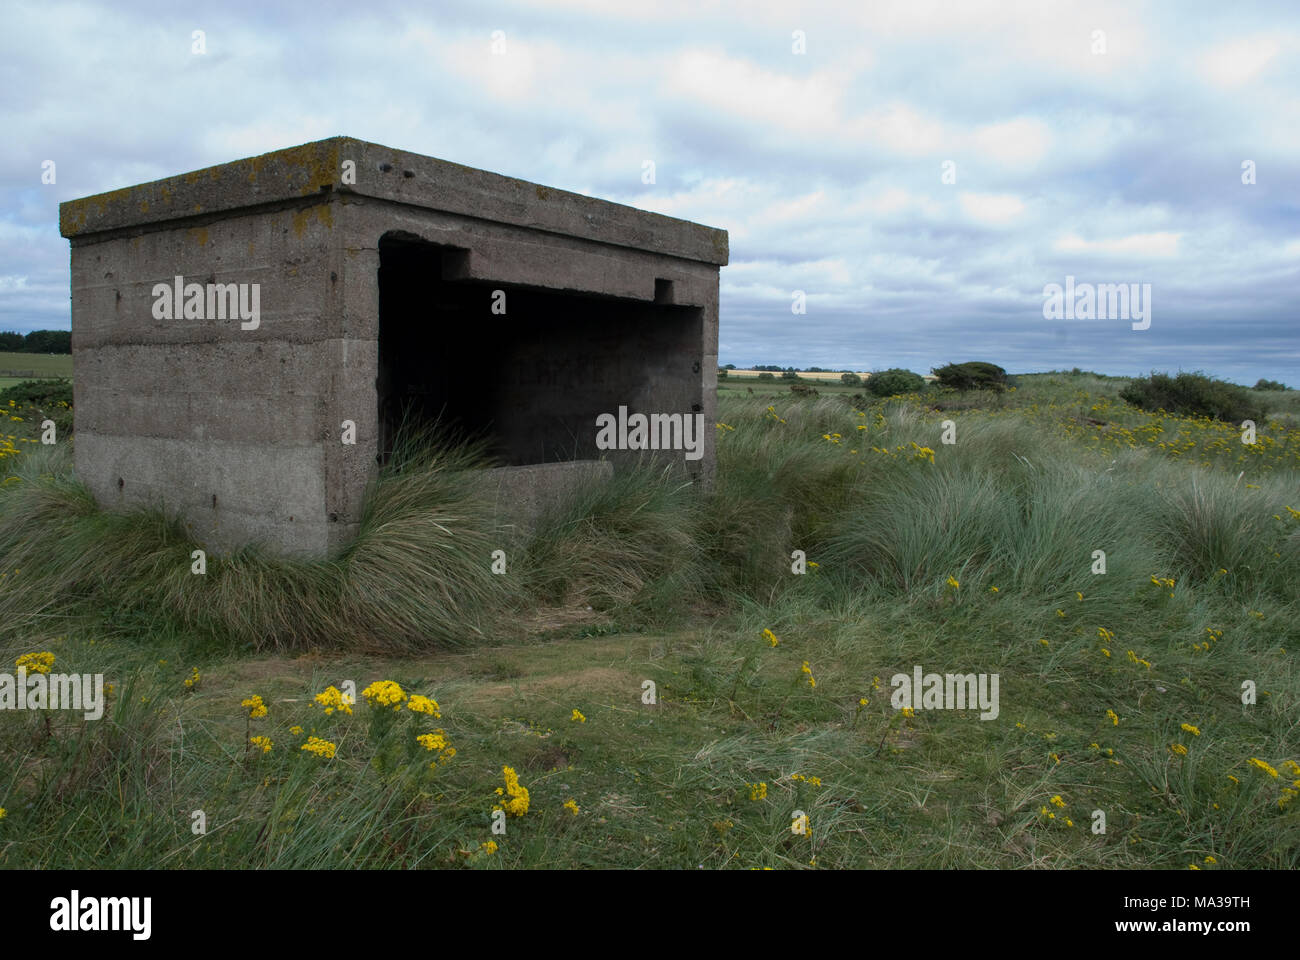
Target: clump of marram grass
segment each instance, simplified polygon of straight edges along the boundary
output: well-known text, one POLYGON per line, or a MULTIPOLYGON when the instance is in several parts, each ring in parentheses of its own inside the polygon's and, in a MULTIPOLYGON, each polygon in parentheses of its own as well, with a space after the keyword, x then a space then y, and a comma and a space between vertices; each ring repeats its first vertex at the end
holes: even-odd
POLYGON ((9 571, 0 599, 0 620, 5 631, 47 629, 52 622, 82 617, 108 622, 127 616, 138 625, 169 626, 206 632, 216 640, 257 649, 340 645, 351 649, 392 651, 463 644, 483 636, 494 616, 509 603, 506 585, 490 571, 491 551, 499 545, 490 501, 481 483, 479 451, 471 447, 440 444, 435 437, 408 433, 398 438, 397 450, 367 494, 358 536, 337 556, 317 560, 285 556, 256 544, 226 555, 209 554, 204 575, 192 573, 191 552, 199 547, 180 521, 155 508, 123 512, 100 511, 88 492, 72 478, 66 456, 27 459, 16 480, 0 490, 0 572, 9 571))
POLYGON ((542 602, 553 604, 584 602, 601 611, 639 605, 648 612, 665 611, 665 602, 678 606, 689 599, 698 570, 700 550, 694 533, 697 492, 692 482, 669 464, 648 463, 641 469, 621 470, 609 481, 589 484, 538 519, 528 539, 522 563, 525 591, 542 602))

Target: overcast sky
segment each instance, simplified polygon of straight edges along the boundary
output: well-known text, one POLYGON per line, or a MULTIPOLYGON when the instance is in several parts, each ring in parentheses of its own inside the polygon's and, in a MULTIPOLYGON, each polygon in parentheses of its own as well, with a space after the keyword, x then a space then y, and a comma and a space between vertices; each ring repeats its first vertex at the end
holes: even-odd
POLYGON ((837 2, 833 3, 594 0, 310 3, 298 8, 260 3, 41 3, 5 4, 0 41, 0 123, 5 143, 0 170, 0 329, 69 328, 69 243, 57 234, 58 202, 334 135, 352 136, 725 228, 730 232, 731 264, 721 271, 720 362, 871 369, 901 365, 922 372, 949 360, 988 359, 1016 372, 1078 367, 1116 374, 1196 368, 1247 383, 1264 376, 1300 385, 1300 3, 837 2), (1150 327, 1135 331, 1129 319, 1044 319, 1044 289, 1069 277, 1079 284, 1151 284, 1150 327), (40 182, 45 160, 57 162, 55 185, 40 182), (192 53, 192 31, 203 30, 207 53, 192 53), (806 292, 806 314, 792 314, 792 295, 806 292), (646 160, 655 163, 655 183, 642 183, 646 160), (504 53, 493 53, 493 31, 503 31, 504 53), (1255 184, 1243 184, 1245 161, 1253 163, 1255 184))

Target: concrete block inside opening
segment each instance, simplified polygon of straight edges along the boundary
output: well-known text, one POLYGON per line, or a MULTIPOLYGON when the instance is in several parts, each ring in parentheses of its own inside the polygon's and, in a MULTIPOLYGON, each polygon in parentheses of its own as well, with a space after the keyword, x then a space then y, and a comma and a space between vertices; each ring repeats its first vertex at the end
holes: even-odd
POLYGON ((501 508, 527 523, 572 487, 655 458, 678 461, 683 473, 707 485, 713 477, 719 269, 729 258, 725 231, 341 136, 62 204, 60 230, 71 241, 76 469, 101 504, 115 508, 151 503, 182 514, 200 541, 223 551, 257 539, 294 554, 324 555, 345 547, 358 530, 367 485, 392 452, 399 426, 438 425, 448 434, 478 441, 496 465, 484 481, 497 484, 501 508))

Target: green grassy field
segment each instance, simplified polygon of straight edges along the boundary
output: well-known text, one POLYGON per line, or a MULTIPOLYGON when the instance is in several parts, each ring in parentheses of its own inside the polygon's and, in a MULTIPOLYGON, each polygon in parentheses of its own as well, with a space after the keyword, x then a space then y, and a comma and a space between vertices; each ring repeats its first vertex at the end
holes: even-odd
POLYGON ((28 380, 55 378, 71 378, 73 374, 72 358, 70 354, 64 355, 36 354, 0 351, 0 390, 28 380), (11 377, 10 373, 19 373, 11 377))
POLYGON ((1118 401, 1119 380, 1053 374, 1023 377, 1009 394, 891 398, 854 408, 849 391, 810 397, 720 389, 717 486, 704 496, 651 469, 586 492, 526 536, 510 539, 475 493, 472 458, 412 445, 377 484, 358 542, 337 559, 308 564, 248 550, 191 574, 191 542, 180 525, 156 514, 104 515, 73 478, 67 443, 3 457, 0 490, 0 655, 52 652, 56 671, 103 672, 113 687, 105 720, 9 713, 0 727, 0 865, 11 867, 672 867, 676 868, 1021 867, 1295 868, 1300 865, 1300 682, 1296 667, 1300 641, 1300 438, 1295 391, 1272 396, 1257 445, 1243 446, 1236 426, 1141 412, 1118 401), (1000 676, 997 719, 971 711, 894 709, 890 679, 922 670, 1000 676), (362 703, 328 713, 316 695, 352 683, 362 703), (397 711, 360 695, 377 680, 401 685, 397 711), (434 698, 438 715, 408 708, 410 694, 434 698), (505 549, 507 574, 490 573, 490 554, 505 549), (792 550, 806 551, 807 573, 792 574, 792 550), (255 719, 241 702, 257 695, 268 711, 255 719))

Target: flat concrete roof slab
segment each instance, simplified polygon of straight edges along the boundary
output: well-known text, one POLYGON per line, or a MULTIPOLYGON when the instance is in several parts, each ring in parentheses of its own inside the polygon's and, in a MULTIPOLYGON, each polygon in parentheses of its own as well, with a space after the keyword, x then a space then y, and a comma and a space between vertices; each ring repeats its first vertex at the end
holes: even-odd
POLYGON ((729 262, 727 231, 348 137, 333 137, 114 191, 66 202, 60 205, 60 233, 68 239, 273 204, 296 203, 325 193, 354 194, 717 265, 729 262), (344 163, 355 163, 355 183, 344 183, 344 163))

